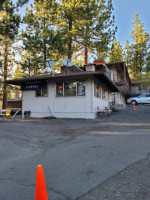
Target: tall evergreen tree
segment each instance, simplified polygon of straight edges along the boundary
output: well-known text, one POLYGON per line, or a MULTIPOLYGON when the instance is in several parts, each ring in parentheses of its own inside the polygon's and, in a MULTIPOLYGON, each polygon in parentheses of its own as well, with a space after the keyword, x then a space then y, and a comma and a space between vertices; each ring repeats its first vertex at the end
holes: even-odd
MULTIPOLYGON (((64 36, 67 41, 68 58, 71 59, 73 53, 75 48, 75 44, 76 38, 79 33, 77 27, 79 27, 80 26, 79 21, 82 17, 83 16, 84 6, 86 6, 85 2, 87 2, 87 0, 57 0, 59 1, 54 1, 56 2, 55 7, 55 14, 54 23, 56 24, 57 28, 63 32, 64 36)), ((47 8, 49 9, 48 6, 47 8)))
POLYGON ((79 51, 83 51, 85 56, 84 55, 85 63, 89 62, 88 61, 88 51, 96 50, 98 55, 103 52, 108 50, 108 45, 116 29, 111 29, 114 23, 114 18, 112 15, 113 6, 112 5, 112 0, 96 0, 98 1, 92 0, 57 0, 57 7, 56 11, 57 11, 56 23, 57 27, 63 29, 65 35, 68 40, 68 58, 71 58, 73 52, 79 51))
POLYGON ((46 6, 47 7, 45 2, 35 2, 34 7, 32 6, 30 10, 27 7, 26 12, 26 14, 24 18, 24 23, 26 24, 26 28, 22 33, 22 37, 24 49, 24 53, 22 53, 27 56, 26 57, 22 56, 22 65, 26 65, 28 60, 33 67, 35 66, 35 70, 39 68, 39 62, 41 66, 46 67, 46 60, 48 59, 52 59, 56 60, 59 59, 60 55, 62 56, 65 52, 63 36, 61 32, 58 30, 56 30, 52 24, 51 20, 52 14, 52 10, 50 9, 46 9, 46 6), (28 58, 27 53, 25 53, 26 52, 29 52, 29 56, 28 58))
MULTIPOLYGON (((22 6, 30 0, 17 0, 19 1, 15 1, 14 9, 17 9, 22 6)), ((0 0, 0 10, 3 10, 3 6, 5 6, 2 4, 6 3, 7 0, 0 0)))
MULTIPOLYGON (((9 57, 12 56, 12 45, 15 41, 16 38, 15 38, 18 33, 18 29, 20 21, 20 18, 18 14, 16 14, 14 7, 15 7, 10 0, 6 0, 2 5, 0 13, 0 36, 1 40, 0 43, 3 60, 2 71, 2 77, 3 81, 6 81, 8 76, 8 69, 9 63, 8 65, 9 59, 9 57)), ((6 108, 7 104, 7 86, 5 82, 3 85, 3 108, 6 108)))
POLYGON ((108 55, 109 50, 110 50, 109 46, 113 39, 117 30, 117 27, 114 27, 115 20, 115 16, 113 14, 113 7, 112 0, 107 0, 109 1, 100 0, 98 6, 98 18, 95 31, 96 31, 95 34, 94 48, 95 48, 97 53, 97 57, 104 58, 106 58, 108 55))
POLYGON ((134 42, 134 44, 132 46, 133 53, 132 58, 132 63, 130 67, 131 72, 133 77, 136 77, 137 74, 143 72, 146 59, 147 53, 148 48, 149 34, 144 31, 144 26, 140 19, 138 14, 136 14, 134 18, 133 27, 134 28, 132 32, 131 33, 132 38, 134 42))
POLYGON ((117 42, 115 38, 114 37, 112 44, 111 43, 111 48, 109 54, 109 62, 113 63, 114 62, 122 62, 124 58, 123 51, 122 47, 119 41, 117 42))
POLYGON ((150 50, 147 55, 146 62, 145 72, 148 73, 150 72, 150 50))
POLYGON ((128 39, 126 42, 125 50, 124 48, 125 59, 126 65, 130 73, 133 73, 131 71, 132 67, 133 55, 133 45, 130 45, 128 39))
POLYGON ((106 57, 106 55, 108 51, 108 46, 111 41, 112 37, 113 36, 115 32, 115 27, 113 30, 114 20, 114 16, 112 16, 112 12, 113 8, 111 0, 106 1, 102 0, 100 0, 96 2, 94 0, 90 0, 86 5, 84 9, 86 10, 83 13, 83 17, 80 23, 80 27, 78 28, 82 29, 78 31, 79 33, 79 40, 77 40, 77 44, 79 43, 80 46, 84 49, 85 59, 85 63, 89 62, 88 61, 88 52, 89 50, 95 53, 95 49, 97 53, 97 57, 106 57))

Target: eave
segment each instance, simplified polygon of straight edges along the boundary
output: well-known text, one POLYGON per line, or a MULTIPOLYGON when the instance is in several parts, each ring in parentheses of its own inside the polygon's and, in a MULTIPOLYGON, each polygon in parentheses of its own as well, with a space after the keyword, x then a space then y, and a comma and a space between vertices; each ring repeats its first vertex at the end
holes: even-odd
POLYGON ((94 77, 98 78, 102 82, 108 86, 112 92, 118 92, 119 90, 118 88, 106 74, 101 72, 88 72, 82 71, 84 72, 78 72, 70 74, 61 74, 63 73, 53 75, 49 75, 37 76, 25 78, 9 80, 5 81, 5 83, 14 85, 18 85, 20 86, 24 83, 28 81, 42 80, 51 81, 58 81, 79 80, 85 80, 89 78, 94 77))

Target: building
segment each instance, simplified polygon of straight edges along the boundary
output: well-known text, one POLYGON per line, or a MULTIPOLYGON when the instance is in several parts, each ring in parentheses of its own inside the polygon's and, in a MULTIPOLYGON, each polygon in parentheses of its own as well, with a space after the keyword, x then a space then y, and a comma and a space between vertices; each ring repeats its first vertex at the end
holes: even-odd
POLYGON ((131 78, 131 96, 134 97, 138 96, 145 93, 150 93, 150 82, 145 78, 143 78, 140 80, 136 78, 131 78))
POLYGON ((131 95, 131 83, 127 68, 125 62, 118 62, 116 63, 107 63, 107 67, 108 67, 111 73, 111 78, 115 85, 118 87, 119 91, 120 92, 113 93, 112 96, 112 102, 115 102, 116 105, 122 105, 124 107, 126 105, 126 101, 131 95))
POLYGON ((31 117, 43 117, 54 116, 58 118, 81 118, 92 119, 96 118, 98 110, 103 110, 109 108, 110 103, 112 100, 112 93, 119 92, 119 90, 115 83, 111 79, 111 74, 107 66, 100 64, 91 63, 86 65, 81 69, 75 66, 70 67, 64 66, 61 67, 61 73, 38 76, 20 79, 8 80, 5 82, 8 84, 17 85, 21 86, 22 91, 22 95, 23 111, 31 111, 31 117))
POLYGON ((10 109, 10 108, 17 109, 22 108, 22 99, 20 98, 16 98, 14 99, 7 99, 7 108, 10 109))

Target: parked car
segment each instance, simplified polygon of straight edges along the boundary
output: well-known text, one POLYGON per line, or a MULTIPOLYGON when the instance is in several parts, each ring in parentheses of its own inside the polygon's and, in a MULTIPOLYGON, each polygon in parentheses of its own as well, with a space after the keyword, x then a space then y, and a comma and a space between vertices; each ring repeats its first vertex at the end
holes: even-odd
POLYGON ((128 103, 132 104, 133 105, 145 103, 148 104, 146 103, 150 103, 150 93, 147 93, 143 94, 137 97, 133 97, 128 99, 127 102, 128 103))

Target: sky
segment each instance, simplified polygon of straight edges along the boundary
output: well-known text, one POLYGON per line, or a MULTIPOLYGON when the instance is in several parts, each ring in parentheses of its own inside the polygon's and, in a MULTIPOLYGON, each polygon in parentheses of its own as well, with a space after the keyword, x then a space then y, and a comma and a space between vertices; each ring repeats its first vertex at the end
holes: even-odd
POLYGON ((146 30, 146 32, 150 32, 150 0, 112 0, 113 2, 114 11, 115 19, 115 24, 118 28, 116 35, 117 42, 118 40, 124 48, 126 44, 126 40, 129 40, 129 42, 133 42, 131 36, 131 32, 133 29, 132 24, 134 15, 138 13, 139 14, 139 18, 144 25, 144 30, 146 30))

